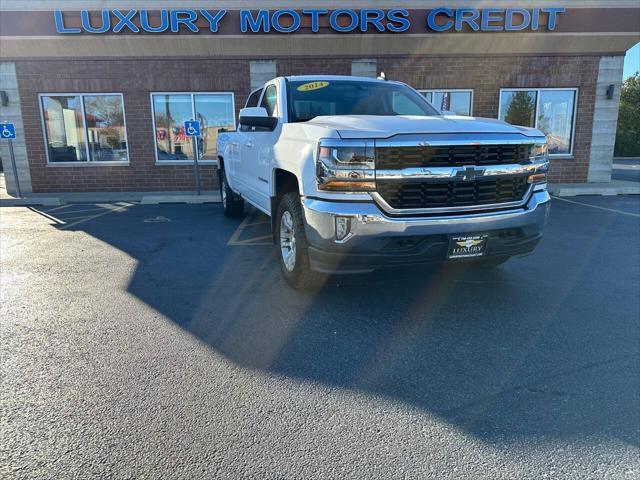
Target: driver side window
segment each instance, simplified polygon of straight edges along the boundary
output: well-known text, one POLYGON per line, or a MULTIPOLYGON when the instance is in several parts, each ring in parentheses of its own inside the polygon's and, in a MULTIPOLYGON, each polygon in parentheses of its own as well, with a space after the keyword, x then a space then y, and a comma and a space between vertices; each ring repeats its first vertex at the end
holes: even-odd
POLYGON ((277 116, 277 90, 275 85, 269 85, 266 89, 260 106, 265 108, 269 116, 277 116))

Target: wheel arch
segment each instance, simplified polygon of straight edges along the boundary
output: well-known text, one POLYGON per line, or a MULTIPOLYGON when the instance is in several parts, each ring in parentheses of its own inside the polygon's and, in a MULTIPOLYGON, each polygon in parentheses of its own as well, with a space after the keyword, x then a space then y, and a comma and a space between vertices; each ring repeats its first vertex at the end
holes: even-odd
POLYGON ((281 198, 286 194, 292 192, 300 192, 299 178, 292 172, 281 168, 277 168, 273 170, 272 177, 273 192, 271 196, 270 208, 271 214, 271 224, 272 242, 276 242, 277 211, 281 198))

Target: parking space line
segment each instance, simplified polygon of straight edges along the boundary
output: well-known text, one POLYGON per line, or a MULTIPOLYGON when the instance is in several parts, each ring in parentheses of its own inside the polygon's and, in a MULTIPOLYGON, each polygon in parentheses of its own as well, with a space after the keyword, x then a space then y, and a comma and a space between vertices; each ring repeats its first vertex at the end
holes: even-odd
POLYGON ((100 204, 107 210, 98 214, 87 217, 84 217, 80 220, 67 224, 60 228, 61 230, 70 228, 103 216, 125 210, 135 204, 131 203, 123 202, 119 202, 114 205, 108 204, 100 204))
POLYGON ((248 214, 238 226, 227 242, 227 246, 263 246, 272 245, 271 241, 266 242, 263 240, 271 240, 271 235, 261 235, 257 237, 242 239, 241 238, 247 228, 247 227, 263 225, 268 225, 271 221, 256 221, 256 214, 261 216, 260 212, 255 211, 248 214))
POLYGON ((97 211, 104 211, 104 208, 90 208, 92 209, 86 209, 76 210, 65 212, 60 213, 62 214, 73 214, 86 212, 97 211))
POLYGON ((270 239, 273 237, 270 235, 263 236, 242 240, 237 241, 231 246, 268 246, 273 245, 271 241, 267 242, 261 241, 264 240, 270 239))
POLYGON ((564 198, 553 196, 553 200, 558 200, 570 203, 601 210, 608 211, 614 213, 636 217, 640 217, 640 214, 636 214, 636 213, 619 210, 585 203, 575 201, 564 198))
POLYGON ((246 216, 240 224, 236 229, 230 238, 227 243, 227 246, 232 246, 237 244, 240 236, 245 228, 248 224, 252 217, 253 216, 246 216))
POLYGON ((49 213, 61 210, 69 207, 73 205, 71 204, 66 204, 47 210, 46 213, 49 213))

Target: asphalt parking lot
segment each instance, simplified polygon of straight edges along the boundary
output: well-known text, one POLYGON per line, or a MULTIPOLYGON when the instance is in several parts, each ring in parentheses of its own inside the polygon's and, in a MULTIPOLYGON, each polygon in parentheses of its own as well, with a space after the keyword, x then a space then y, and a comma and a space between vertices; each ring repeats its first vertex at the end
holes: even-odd
POLYGON ((242 222, 224 218, 219 204, 146 206, 129 203, 0 209, 1 326, 0 471, 1 478, 252 478, 440 478, 640 478, 640 197, 555 198, 546 236, 534 254, 492 270, 437 267, 331 279, 315 292, 292 291, 280 277, 264 217, 252 211, 242 222))

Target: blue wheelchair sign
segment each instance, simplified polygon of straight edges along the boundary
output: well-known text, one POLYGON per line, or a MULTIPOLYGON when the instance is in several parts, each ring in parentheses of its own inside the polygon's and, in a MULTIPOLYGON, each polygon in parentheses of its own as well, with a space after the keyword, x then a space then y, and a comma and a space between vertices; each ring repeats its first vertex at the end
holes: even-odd
POLYGON ((184 126, 185 134, 190 137, 199 136, 201 135, 201 131, 200 122, 194 120, 184 121, 184 126))
POLYGON ((16 133, 14 124, 10 123, 2 123, 4 124, 0 124, 0 138, 7 140, 11 139, 16 139, 16 133))

